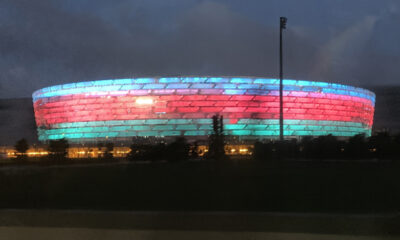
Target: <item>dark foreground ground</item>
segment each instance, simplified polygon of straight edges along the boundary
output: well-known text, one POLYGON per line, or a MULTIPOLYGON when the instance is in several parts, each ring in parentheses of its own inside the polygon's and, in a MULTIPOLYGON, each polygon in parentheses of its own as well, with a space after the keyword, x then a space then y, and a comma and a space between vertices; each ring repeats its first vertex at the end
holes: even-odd
POLYGON ((282 239, 310 240, 315 239, 321 240, 330 239, 349 239, 353 240, 364 239, 399 239, 400 228, 398 228, 400 221, 399 215, 385 215, 314 214, 249 212, 141 212, 119 211, 61 210, 0 210, 0 239, 83 239, 87 240, 92 239, 200 239, 282 239))
POLYGON ((79 209, 102 210, 163 211, 228 211, 280 212, 352 214, 386 214, 398 213, 400 209, 400 164, 395 162, 288 162, 277 165, 262 162, 245 160, 216 164, 212 162, 191 162, 136 164, 112 164, 79 166, 45 167, 41 166, 17 167, 4 167, 0 169, 0 209, 79 209))

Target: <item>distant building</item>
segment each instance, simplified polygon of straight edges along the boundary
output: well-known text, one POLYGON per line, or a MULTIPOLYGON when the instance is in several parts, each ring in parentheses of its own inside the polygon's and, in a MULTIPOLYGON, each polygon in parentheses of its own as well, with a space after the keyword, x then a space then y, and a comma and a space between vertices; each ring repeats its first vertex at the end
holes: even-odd
MULTIPOLYGON (((44 142, 50 140, 65 138, 75 143, 105 141, 131 141, 132 137, 172 137, 181 136, 197 139, 205 139, 212 129, 212 115, 219 114, 224 116, 224 129, 226 135, 242 140, 250 140, 270 138, 277 138, 279 134, 279 80, 249 77, 161 77, 159 78, 144 78, 105 80, 73 83, 53 86, 41 89, 33 93, 33 101, 39 140, 44 142)), ((298 80, 284 80, 284 135, 290 137, 330 135, 347 137, 362 133, 370 136, 372 127, 375 103, 375 94, 368 90, 339 84, 298 80)))

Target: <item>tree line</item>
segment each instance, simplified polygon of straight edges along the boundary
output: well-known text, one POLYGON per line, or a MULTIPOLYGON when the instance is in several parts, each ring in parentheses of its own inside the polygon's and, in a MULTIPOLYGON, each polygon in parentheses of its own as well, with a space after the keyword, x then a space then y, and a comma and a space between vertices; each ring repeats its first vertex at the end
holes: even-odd
MULTIPOLYGON (((284 158, 289 159, 313 159, 317 160, 328 159, 397 159, 400 154, 400 134, 396 135, 391 135, 387 132, 382 132, 369 137, 361 134, 342 140, 332 135, 328 135, 316 137, 307 136, 303 137, 299 140, 295 139, 284 140, 283 142, 270 140, 262 142, 256 142, 254 146, 253 159, 257 160, 280 159, 284 158)), ((134 137, 130 146, 130 152, 126 158, 130 161, 151 161, 166 160, 170 162, 184 161, 191 159, 197 159, 201 154, 204 159, 215 160, 224 160, 228 158, 224 151, 225 142, 223 116, 216 115, 212 117, 213 123, 213 132, 209 135, 208 146, 208 151, 204 153, 199 151, 197 142, 190 143, 183 137, 178 137, 173 141, 167 144, 161 139, 154 138, 134 137)), ((69 144, 66 139, 48 141, 48 159, 63 160, 67 158, 69 144)), ((103 159, 113 159, 113 154, 114 144, 110 142, 97 144, 97 148, 105 150, 98 156, 103 159)), ((14 146, 18 159, 26 159, 26 153, 30 146, 25 139, 21 139, 14 146)))
POLYGON ((254 150, 254 158, 258 160, 263 160, 273 158, 306 159, 342 159, 346 160, 369 159, 398 159, 400 155, 400 134, 396 135, 391 135, 387 132, 381 132, 369 137, 367 137, 363 134, 356 135, 345 140, 341 140, 332 135, 328 135, 316 137, 307 136, 300 139, 302 140, 293 139, 282 142, 277 141, 259 142, 255 143, 254 150))

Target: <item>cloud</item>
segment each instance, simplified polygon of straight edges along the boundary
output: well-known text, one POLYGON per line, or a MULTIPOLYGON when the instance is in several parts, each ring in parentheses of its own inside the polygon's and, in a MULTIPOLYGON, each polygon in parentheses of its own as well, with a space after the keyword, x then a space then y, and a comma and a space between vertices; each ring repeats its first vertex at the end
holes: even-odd
POLYGON ((34 4, 29 1, 17 0, 11 4, 16 9, 6 25, 1 26, 1 34, 6 43, 1 50, 5 57, 0 67, 2 71, 1 78, 13 83, 12 86, 6 85, 1 95, 8 97, 27 95, 36 88, 48 85, 74 81, 148 75, 194 75, 198 74, 215 75, 252 75, 275 76, 277 69, 277 47, 276 30, 266 28, 236 13, 224 4, 206 1, 195 5, 184 12, 178 13, 169 31, 159 31, 146 26, 145 19, 139 24, 135 21, 127 22, 124 26, 120 21, 126 21, 129 10, 135 14, 135 9, 129 9, 129 5, 124 4, 124 11, 119 7, 115 8, 121 12, 120 18, 114 20, 113 25, 97 15, 78 12, 67 12, 52 1, 41 1, 41 4, 34 4))
MULTIPOLYGON (((173 75, 251 75, 271 77, 278 77, 278 32, 276 26, 265 25, 224 1, 124 1, 93 1, 87 0, 72 4, 66 1, 56 0, 31 1, 27 0, 3 0, 0 4, 0 71, 0 97, 27 97, 35 90, 49 85, 80 81, 123 77, 173 75)), ((328 36, 318 24, 306 25, 290 20, 284 36, 284 65, 285 76, 289 78, 335 81, 339 82, 351 79, 349 83, 358 83, 355 79, 374 75, 364 66, 376 66, 375 62, 366 58, 366 54, 377 56, 383 63, 379 65, 383 70, 388 68, 381 65, 388 61, 381 51, 372 51, 380 38, 375 39, 376 33, 380 29, 379 24, 397 14, 396 3, 391 8, 390 14, 374 20, 373 15, 359 16, 355 24, 347 28, 338 30, 327 43, 322 36, 328 36)), ((381 82, 388 82, 395 76, 400 76, 397 71, 388 72, 387 78, 381 82)), ((397 62, 398 54, 392 57, 397 62)))
POLYGON ((329 41, 320 47, 316 56, 316 63, 311 74, 312 76, 323 77, 331 79, 335 77, 335 73, 350 67, 353 65, 354 56, 355 56, 365 49, 366 44, 370 38, 373 32, 375 24, 378 18, 374 16, 367 16, 363 19, 355 23, 335 36, 329 41))

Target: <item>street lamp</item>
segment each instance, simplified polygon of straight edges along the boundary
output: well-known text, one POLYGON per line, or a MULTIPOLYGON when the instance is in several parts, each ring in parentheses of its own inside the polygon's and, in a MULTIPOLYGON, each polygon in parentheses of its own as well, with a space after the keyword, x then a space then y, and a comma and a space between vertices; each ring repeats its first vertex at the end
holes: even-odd
POLYGON ((280 128, 280 141, 283 141, 284 139, 283 128, 283 71, 282 48, 282 30, 287 28, 286 27, 287 17, 280 17, 280 80, 279 90, 280 110, 280 116, 279 120, 280 128))

